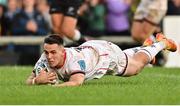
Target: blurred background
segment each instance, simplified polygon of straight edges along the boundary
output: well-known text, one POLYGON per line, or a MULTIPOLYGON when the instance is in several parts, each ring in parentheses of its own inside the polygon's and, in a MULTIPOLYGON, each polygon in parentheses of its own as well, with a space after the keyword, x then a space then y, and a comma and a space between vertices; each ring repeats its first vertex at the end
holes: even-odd
MULTIPOLYGON (((52 31, 52 25, 51 18, 49 12, 49 1, 45 0, 0 0, 0 65, 34 65, 38 59, 42 51, 41 45, 42 43, 43 37, 51 33, 52 31), (25 11, 30 8, 32 8, 33 12, 27 12, 25 11)), ((87 3, 85 3, 80 7, 79 12, 78 23, 77 27, 83 35, 88 37, 91 39, 97 39, 108 40, 113 42, 117 44, 123 49, 140 45, 142 45, 132 39, 131 35, 131 31, 133 19, 134 14, 138 5, 142 0, 91 0, 87 3)), ((165 18, 169 16, 173 16, 178 17, 180 14, 180 0, 168 0, 168 7, 165 18)), ((166 63, 167 59, 163 54, 159 54, 158 57, 159 58, 155 65, 162 66, 166 63)), ((165 32, 163 27, 164 21, 162 20, 157 28, 155 32, 165 32)), ((177 19, 180 20, 180 18, 177 19)))

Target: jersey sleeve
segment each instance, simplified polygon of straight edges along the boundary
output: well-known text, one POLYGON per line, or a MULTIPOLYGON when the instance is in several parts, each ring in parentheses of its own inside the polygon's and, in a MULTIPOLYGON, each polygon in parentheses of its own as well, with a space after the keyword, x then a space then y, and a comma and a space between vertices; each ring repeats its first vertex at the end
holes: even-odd
POLYGON ((35 73, 35 75, 38 75, 42 69, 46 69, 47 72, 48 70, 48 66, 47 68, 48 64, 47 66, 48 62, 47 64, 47 58, 46 60, 45 54, 42 54, 38 61, 36 63, 33 70, 33 73, 35 73))
POLYGON ((72 60, 69 64, 69 69, 68 70, 71 76, 72 75, 78 73, 86 74, 85 73, 86 67, 86 63, 84 59, 74 59, 76 60, 72 60))

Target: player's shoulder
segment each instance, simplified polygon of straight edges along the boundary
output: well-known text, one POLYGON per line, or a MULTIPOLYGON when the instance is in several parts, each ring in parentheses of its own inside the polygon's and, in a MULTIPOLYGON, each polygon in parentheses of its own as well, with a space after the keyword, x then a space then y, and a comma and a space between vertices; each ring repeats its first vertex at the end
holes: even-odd
POLYGON ((40 57, 40 59, 46 60, 46 56, 44 52, 43 52, 40 57))
POLYGON ((71 62, 75 61, 82 60, 84 59, 83 54, 83 52, 81 52, 81 49, 77 47, 73 47, 71 48, 67 48, 66 51, 66 61, 71 62))

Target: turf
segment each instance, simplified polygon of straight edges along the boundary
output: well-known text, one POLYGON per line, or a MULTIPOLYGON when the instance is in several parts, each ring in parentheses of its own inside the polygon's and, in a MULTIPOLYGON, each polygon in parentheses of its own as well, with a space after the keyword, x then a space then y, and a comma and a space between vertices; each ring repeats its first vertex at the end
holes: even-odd
POLYGON ((142 73, 138 74, 137 76, 129 77, 120 77, 107 75, 102 78, 98 80, 92 80, 87 82, 83 85, 78 87, 69 87, 57 88, 46 85, 36 86, 29 86, 24 83, 29 74, 31 73, 32 67, 23 67, 17 66, 13 67, 8 66, 4 66, 0 68, 0 105, 12 105, 16 104, 21 105, 31 105, 35 104, 39 105, 43 104, 50 105, 80 105, 78 104, 87 105, 126 105, 130 104, 137 105, 143 104, 144 105, 165 105, 165 104, 169 105, 180 104, 180 69, 176 68, 162 68, 158 67, 150 68, 145 68, 142 73))

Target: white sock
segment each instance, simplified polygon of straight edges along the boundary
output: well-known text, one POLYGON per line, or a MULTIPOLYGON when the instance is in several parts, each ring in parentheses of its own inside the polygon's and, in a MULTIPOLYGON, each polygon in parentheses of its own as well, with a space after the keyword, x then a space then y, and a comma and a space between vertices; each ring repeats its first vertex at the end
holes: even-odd
POLYGON ((66 45, 72 43, 73 41, 65 36, 64 35, 63 40, 64 41, 63 45, 66 45))
POLYGON ((135 55, 134 54, 142 48, 143 47, 133 47, 135 48, 126 49, 122 51, 127 54, 127 55, 131 57, 135 55))
POLYGON ((142 52, 146 54, 149 58, 149 62, 161 51, 166 48, 166 44, 165 46, 164 42, 156 42, 158 43, 154 43, 153 45, 145 47, 143 47, 137 52, 142 52))
POLYGON ((150 38, 153 42, 156 42, 156 39, 154 35, 150 35, 149 39, 150 38))
POLYGON ((75 29, 75 34, 73 38, 74 41, 78 41, 81 37, 81 34, 79 30, 75 29))
MULTIPOLYGON (((126 49, 122 51, 125 52, 128 56, 132 57, 135 53, 141 49, 143 47, 133 47, 135 48, 126 49)), ((154 43, 156 40, 156 38, 152 35, 151 34, 149 38, 152 40, 153 40, 154 43)))

